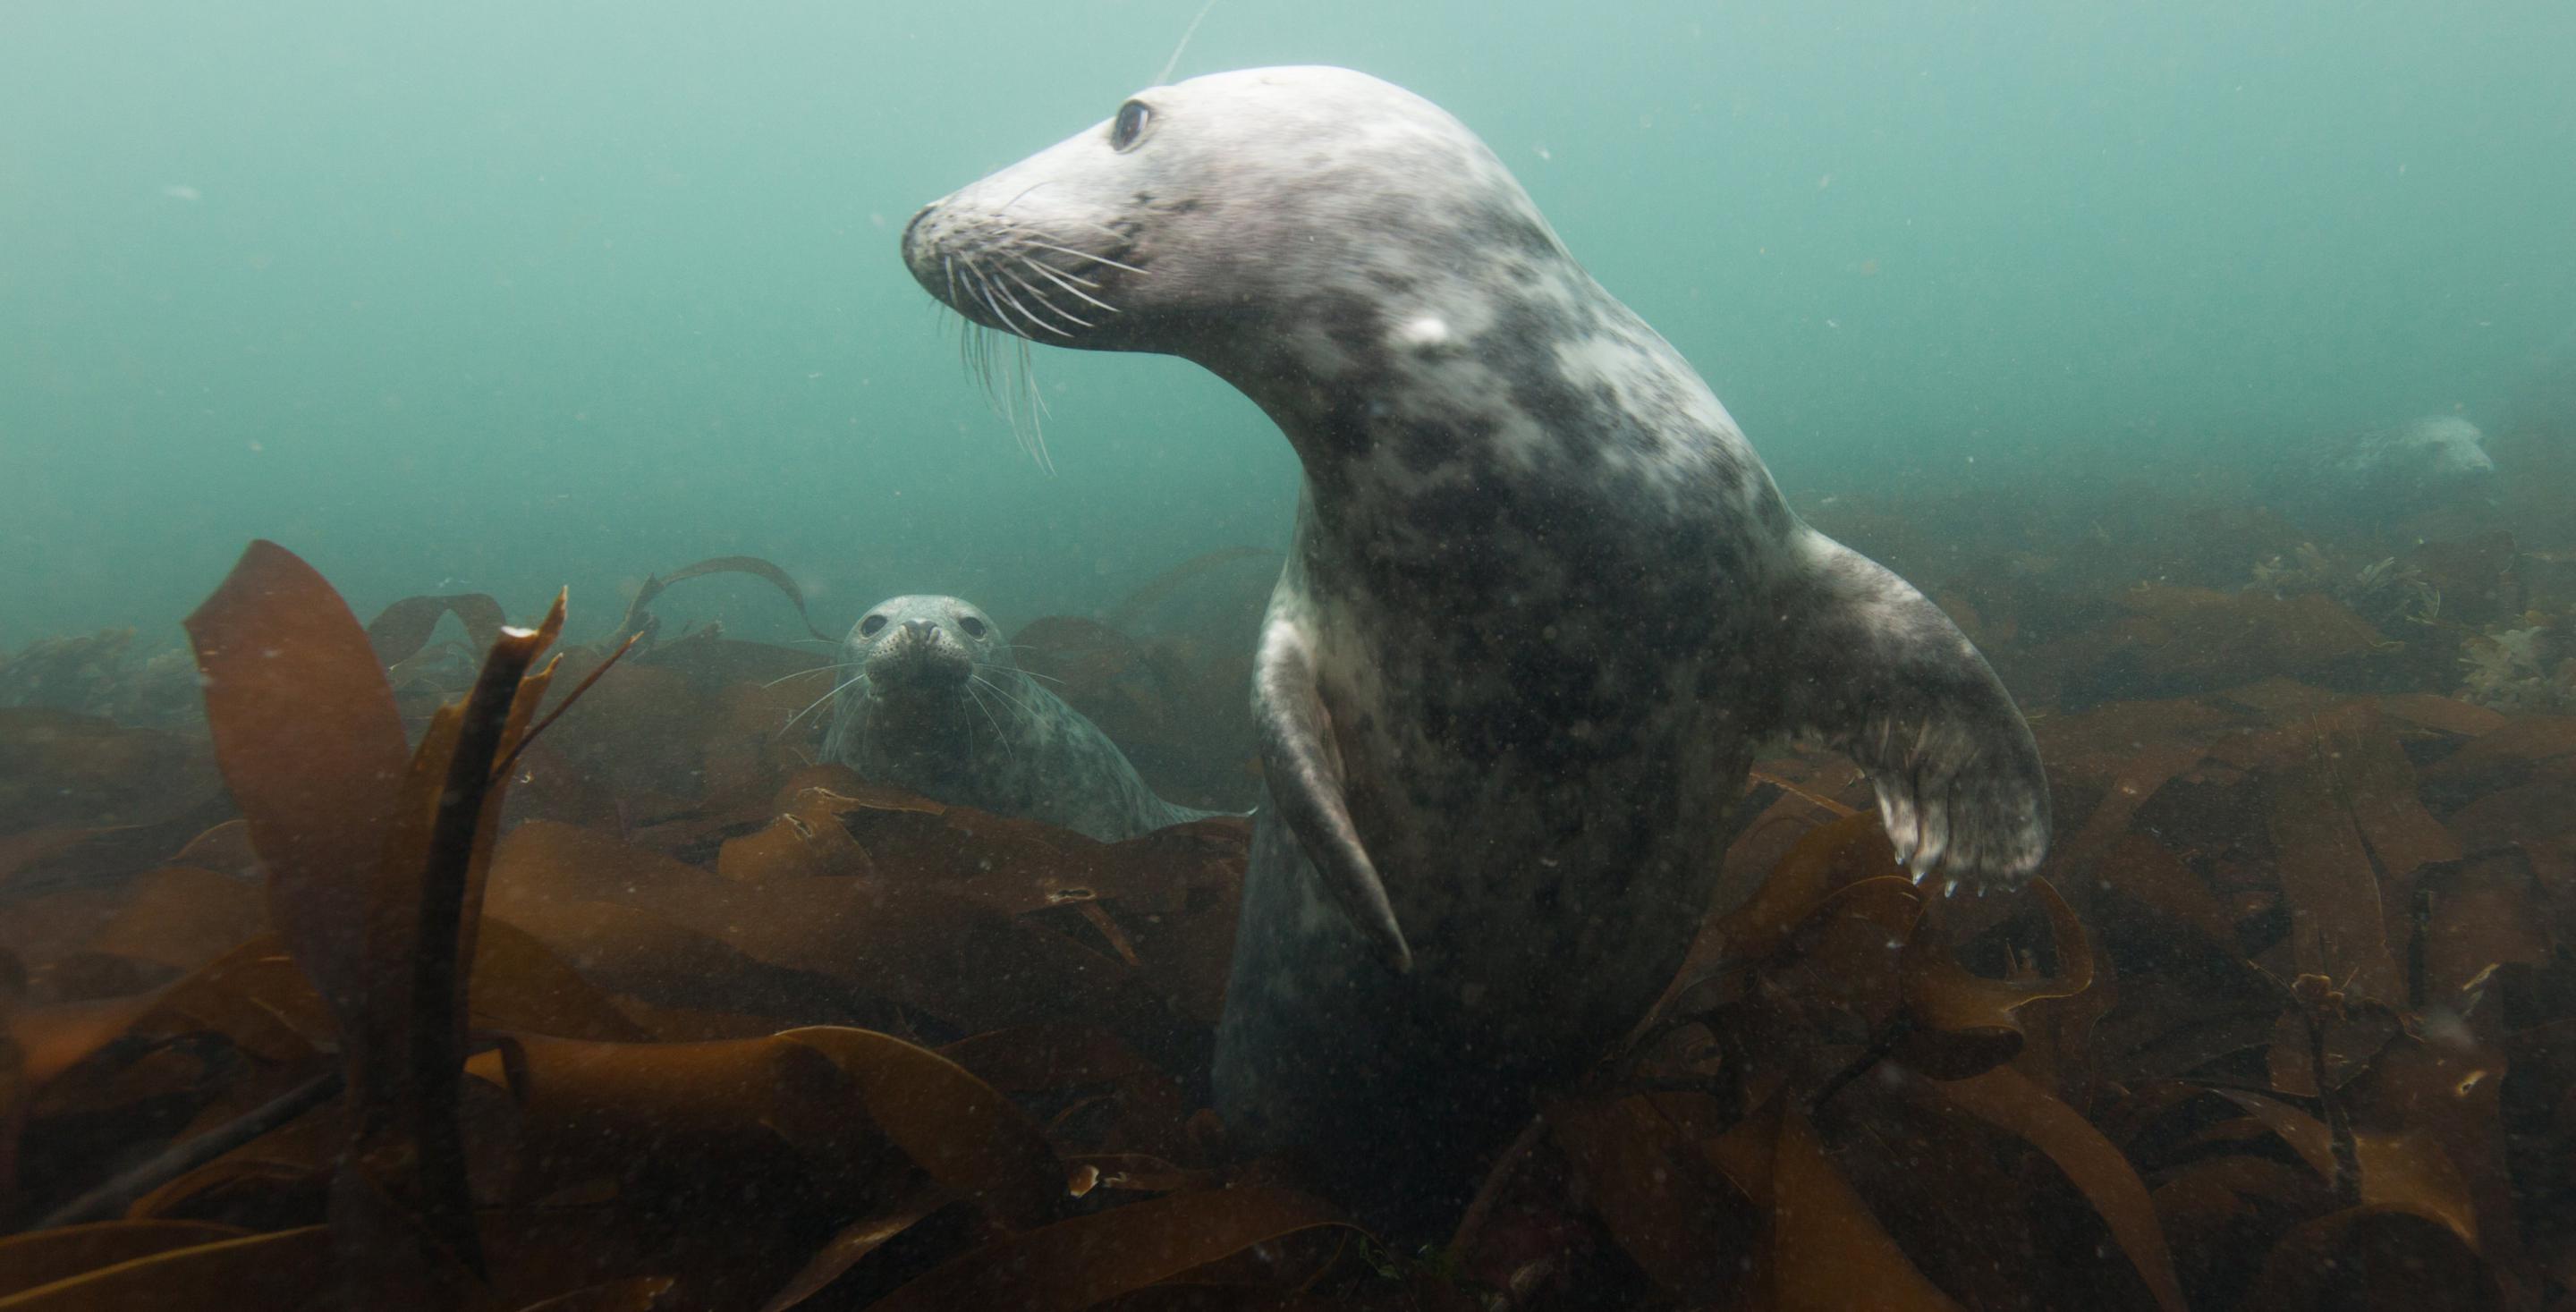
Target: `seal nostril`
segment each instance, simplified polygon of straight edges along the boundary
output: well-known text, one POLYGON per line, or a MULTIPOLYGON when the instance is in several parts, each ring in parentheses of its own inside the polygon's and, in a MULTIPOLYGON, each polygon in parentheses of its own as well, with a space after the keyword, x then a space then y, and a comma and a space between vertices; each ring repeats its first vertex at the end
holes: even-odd
POLYGON ((915 236, 923 221, 937 206, 927 205, 916 212, 908 222, 901 237, 900 246, 901 253, 908 261, 911 257, 915 236))

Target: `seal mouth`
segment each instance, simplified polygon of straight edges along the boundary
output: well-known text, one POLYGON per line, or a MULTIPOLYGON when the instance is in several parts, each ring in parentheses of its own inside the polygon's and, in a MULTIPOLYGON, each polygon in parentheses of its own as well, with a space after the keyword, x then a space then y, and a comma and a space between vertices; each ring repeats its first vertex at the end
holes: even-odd
POLYGON ((881 694, 901 689, 951 691, 964 687, 974 670, 971 655, 930 621, 914 620, 905 622, 879 642, 867 658, 864 666, 868 682, 881 694))

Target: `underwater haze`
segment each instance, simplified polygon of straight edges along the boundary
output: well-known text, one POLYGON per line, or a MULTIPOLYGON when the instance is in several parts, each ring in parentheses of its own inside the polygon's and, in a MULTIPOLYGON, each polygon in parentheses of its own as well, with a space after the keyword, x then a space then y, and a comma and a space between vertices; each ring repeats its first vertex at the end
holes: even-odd
MULTIPOLYGON (((0 643, 121 624, 165 640, 251 537, 272 537, 310 558, 364 613, 408 593, 483 591, 526 614, 568 582, 576 614, 604 625, 641 576, 721 553, 766 556, 804 583, 827 629, 889 593, 954 592, 1014 623, 1099 608, 1196 552, 1285 541, 1297 475, 1288 447, 1250 403, 1181 361, 1036 350, 1053 474, 1024 454, 959 361, 954 324, 904 273, 895 240, 918 206, 1107 115, 1170 58, 1200 0, 894 5, 24 3, 0 16, 0 643)), ((1268 63, 1344 63, 1418 90, 1475 128, 1519 175, 1579 259, 1704 371, 1797 504, 1940 484, 2027 501, 2070 479, 2253 461, 2278 443, 2440 412, 2498 426, 2518 394, 2576 350, 2575 8, 2565 4, 1539 4, 1217 0, 1171 76, 1268 63)), ((694 604, 753 634, 794 631, 770 593, 709 582, 694 604)))

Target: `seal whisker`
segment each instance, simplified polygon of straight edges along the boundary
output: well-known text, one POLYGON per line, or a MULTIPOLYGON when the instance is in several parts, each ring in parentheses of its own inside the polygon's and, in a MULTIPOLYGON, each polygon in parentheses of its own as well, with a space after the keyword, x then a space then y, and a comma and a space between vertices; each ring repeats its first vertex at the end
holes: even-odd
MULTIPOLYGON (((975 704, 984 710, 984 719, 992 719, 992 707, 984 703, 984 694, 973 690, 978 682, 991 689, 993 684, 978 675, 966 675, 966 696, 971 696, 975 704)), ((992 730, 995 738, 1002 734, 1002 727, 995 723, 992 730)), ((1009 706, 1014 712, 1016 706, 1009 706)))
POLYGON ((1000 270, 1002 275, 1028 292, 1038 307, 1079 327, 1090 328, 1095 325, 1055 306, 1046 298, 1046 294, 1005 267, 1000 270))
POLYGON ((791 727, 798 721, 818 707, 831 700, 845 690, 868 680, 867 673, 863 670, 860 674, 838 685, 789 718, 781 728, 791 727))
MULTIPOLYGON (((1061 337, 1070 338, 1072 334, 1040 318, 1015 296, 987 273, 986 278, 987 287, 1009 304, 1019 310, 1023 318, 1036 327, 1061 337)), ((1003 277, 1010 277, 1008 270, 1001 270, 1003 277)))
POLYGON ((774 687, 783 682, 821 671, 843 669, 862 662, 844 661, 817 666, 792 672, 760 685, 764 689, 774 687))
MULTIPOLYGON (((1021 255, 1018 260, 1021 264, 1058 285, 1076 297, 1109 313, 1120 313, 1117 307, 1088 294, 1042 263, 1021 255)), ((1086 323, 1085 327, 1094 326, 1086 323)))
POLYGON ((1066 279, 1087 288, 1098 289, 1104 285, 1099 281, 1071 271, 1057 268, 1033 257, 1024 251, 1013 251, 1014 257, 1024 262, 1035 264, 1059 279, 1066 279))
MULTIPOLYGON (((1060 685, 1065 682, 1061 678, 1013 666, 1006 666, 990 663, 977 663, 976 669, 1006 669, 1026 677, 1060 685)), ((1018 648, 1032 650, 1036 648, 1018 648)))
MULTIPOLYGON (((1000 386, 996 377, 989 374, 982 380, 990 402, 1010 427, 1023 450, 1028 452, 1045 472, 1054 474, 1054 467, 1043 440, 1043 421, 1048 415, 1036 383, 1027 334, 1013 334, 1017 377, 1009 387, 1000 386)), ((989 278, 970 261, 965 269, 969 286, 975 289, 1002 322, 1010 323, 1010 316, 991 298, 989 278)))
MULTIPOLYGON (((1009 424, 1019 445, 1050 475, 1055 470, 1044 444, 1042 426, 1045 410, 1043 398, 1038 391, 1028 347, 1028 334, 1012 331, 1017 376, 1006 389, 990 353, 992 339, 987 328, 969 323, 975 329, 978 352, 971 367, 994 410, 1009 424), (1023 410, 1021 392, 1030 404, 1023 410)), ((1015 325, 1015 319, 997 298, 989 275, 968 259, 962 271, 965 284, 1002 325, 1015 325)), ((1040 326, 1067 338, 1071 335, 1041 322, 1040 326)))
POLYGON ((1016 710, 1024 720, 1034 717, 1034 709, 1004 689, 1002 685, 978 673, 969 676, 973 682, 982 684, 1016 710))
POLYGON ((970 263, 967 270, 967 284, 1000 324, 1014 333, 1018 331, 1010 314, 994 296, 989 280, 970 263))
POLYGON ((1050 416, 1036 382, 1029 339, 1024 336, 1012 339, 1014 351, 1007 372, 1014 373, 1015 381, 999 393, 1001 412, 1021 446, 1046 473, 1053 474, 1054 468, 1043 439, 1043 421, 1050 416))
POLYGON ((1006 756, 1016 756, 1007 736, 980 695, 975 692, 972 683, 963 686, 961 690, 977 709, 983 713, 988 723, 993 729, 997 742, 1004 746, 1006 756))
POLYGON ((1109 225, 1093 220, 1076 216, 1070 216, 1072 221, 1091 227, 1122 242, 1131 241, 1131 235, 1109 225))
POLYGON ((1102 255, 1028 238, 1020 238, 1026 244, 1058 253, 1088 260, 1142 276, 1149 276, 1149 271, 1102 255))

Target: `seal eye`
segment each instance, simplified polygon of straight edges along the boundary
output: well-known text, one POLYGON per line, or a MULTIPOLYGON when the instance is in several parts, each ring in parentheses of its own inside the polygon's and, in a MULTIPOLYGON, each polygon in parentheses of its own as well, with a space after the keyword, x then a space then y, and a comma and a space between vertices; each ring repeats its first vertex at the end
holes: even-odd
POLYGON ((969 636, 980 639, 986 635, 988 626, 980 619, 972 616, 965 616, 960 618, 960 626, 969 636))
POLYGON ((881 631, 888 622, 886 616, 879 614, 866 616, 859 627, 860 636, 872 636, 881 631))
POLYGON ((1133 148, 1139 141, 1152 120, 1152 112, 1142 101, 1130 100, 1121 106, 1114 120, 1110 140, 1113 150, 1123 152, 1133 148))

